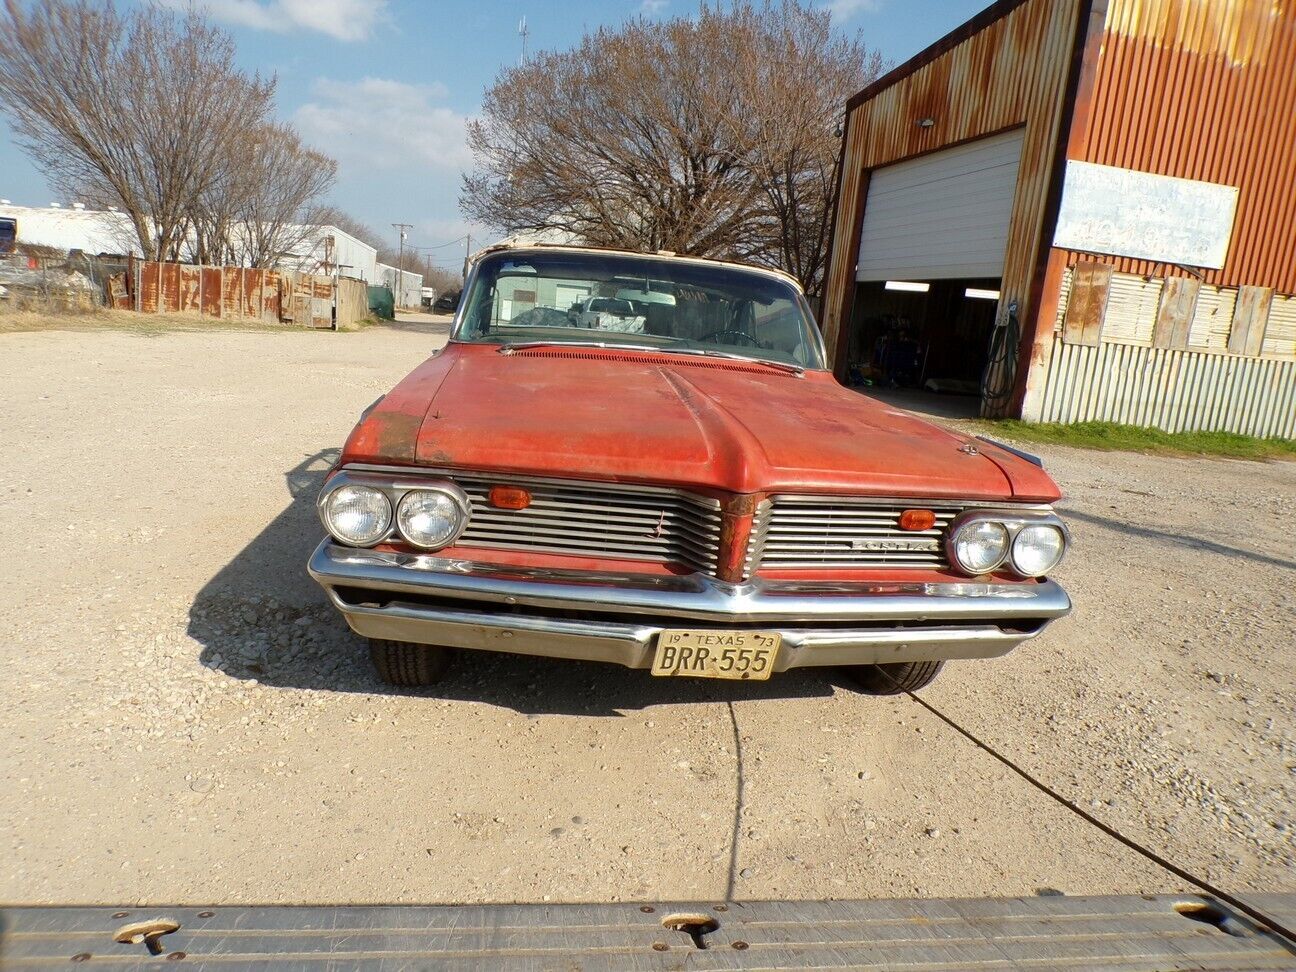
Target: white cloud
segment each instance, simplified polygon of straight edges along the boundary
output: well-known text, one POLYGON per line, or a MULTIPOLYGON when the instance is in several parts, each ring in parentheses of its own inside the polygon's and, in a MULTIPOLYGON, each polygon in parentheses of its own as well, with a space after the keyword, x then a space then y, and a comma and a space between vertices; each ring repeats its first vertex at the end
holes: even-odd
POLYGON ((860 13, 876 13, 882 8, 884 0, 830 0, 822 6, 830 11, 835 20, 846 20, 860 13))
POLYGON ((639 14, 651 17, 662 13, 669 4, 670 0, 641 0, 639 7, 639 14))
POLYGON ((319 78, 313 85, 313 99, 296 110, 293 120, 304 139, 345 166, 361 165, 369 169, 394 169, 413 165, 455 171, 469 168, 472 159, 465 140, 468 117, 436 102, 446 98, 447 90, 443 84, 415 85, 388 79, 369 77, 353 82, 319 78))
MULTIPOLYGON (((282 32, 303 29, 316 31, 341 41, 360 41, 368 38, 377 22, 385 13, 388 0, 196 0, 197 6, 218 20, 255 29, 282 32)), ((188 8, 192 0, 162 0, 164 5, 177 9, 188 8)))

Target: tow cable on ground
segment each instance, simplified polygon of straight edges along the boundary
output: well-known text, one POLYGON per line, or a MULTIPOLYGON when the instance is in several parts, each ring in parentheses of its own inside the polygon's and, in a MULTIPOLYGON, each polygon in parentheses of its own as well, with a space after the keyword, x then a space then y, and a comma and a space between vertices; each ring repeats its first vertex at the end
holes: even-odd
POLYGON ((1235 896, 1216 887, 1205 880, 1176 865, 1100 820, 1040 780, 924 699, 907 690, 908 697, 1044 794, 1102 832, 1170 873, 1248 916, 1291 944, 1296 945, 1296 932, 1258 908, 1235 896))
POLYGON ((729 868, 724 900, 729 901, 734 899, 738 860, 738 848, 741 829, 745 783, 743 765, 743 753, 741 737, 733 701, 727 700, 727 706, 735 745, 736 787, 735 806, 730 845, 729 868))

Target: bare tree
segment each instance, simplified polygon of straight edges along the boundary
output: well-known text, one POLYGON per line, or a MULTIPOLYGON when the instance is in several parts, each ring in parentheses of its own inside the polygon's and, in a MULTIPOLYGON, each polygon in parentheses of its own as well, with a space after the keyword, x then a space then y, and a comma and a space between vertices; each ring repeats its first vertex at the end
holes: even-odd
POLYGON ((264 124, 270 112, 275 83, 236 68, 232 38, 191 10, 182 17, 151 6, 119 12, 113 4, 74 0, 5 0, 0 16, 0 101, 23 148, 44 169, 53 187, 120 206, 131 218, 146 258, 176 259, 185 241, 194 202, 220 178, 220 167, 212 162, 232 156, 248 131, 264 124))
POLYGON ((616 30, 599 29, 571 51, 538 55, 520 67, 504 70, 486 94, 480 119, 468 127, 476 169, 464 177, 461 208, 471 218, 505 230, 560 231, 592 244, 755 260, 788 269, 812 291, 818 286, 835 183, 836 129, 847 96, 881 71, 881 59, 858 40, 833 34, 829 13, 793 1, 759 4, 738 0, 724 8, 703 7, 696 17, 657 22, 638 19, 616 30))
POLYGON ((827 10, 785 11, 749 13, 748 38, 760 41, 743 46, 743 66, 735 77, 735 109, 727 118, 743 132, 742 141, 748 146, 746 162, 762 192, 765 221, 760 243, 751 258, 792 273, 811 294, 820 292, 836 195, 844 105, 850 96, 883 73, 885 66, 881 54, 833 31, 827 10))
POLYGON ((235 153, 211 161, 216 175, 209 186, 193 200, 190 211, 193 256, 199 262, 225 262, 254 267, 271 267, 309 241, 312 230, 305 220, 318 198, 328 191, 336 180, 337 162, 303 145, 291 126, 269 123, 249 130, 238 140, 235 153))
POLYGON ((423 286, 434 288, 437 292, 438 296, 450 292, 461 291, 463 284, 462 275, 457 271, 451 271, 435 265, 428 259, 421 269, 423 276, 423 286))

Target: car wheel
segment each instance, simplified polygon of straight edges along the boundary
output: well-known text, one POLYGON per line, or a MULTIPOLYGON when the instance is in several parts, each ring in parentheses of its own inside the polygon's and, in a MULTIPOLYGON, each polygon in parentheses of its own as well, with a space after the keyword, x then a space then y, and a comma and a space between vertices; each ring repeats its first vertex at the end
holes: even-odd
POLYGON ((446 647, 384 640, 370 638, 369 643, 371 660, 381 679, 391 685, 403 687, 419 687, 432 685, 441 680, 449 666, 450 652, 446 647))
POLYGON ((892 695, 915 691, 928 685, 937 675, 943 666, 944 661, 920 661, 914 662, 851 666, 849 672, 863 690, 868 694, 881 695, 892 695))

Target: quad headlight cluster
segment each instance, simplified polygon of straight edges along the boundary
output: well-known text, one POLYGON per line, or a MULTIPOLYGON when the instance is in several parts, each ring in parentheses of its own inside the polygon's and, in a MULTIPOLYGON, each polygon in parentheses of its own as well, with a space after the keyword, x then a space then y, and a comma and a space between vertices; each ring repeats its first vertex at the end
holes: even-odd
POLYGON ((320 517, 329 533, 338 541, 351 546, 364 547, 372 546, 397 534, 411 545, 434 551, 452 544, 466 528, 471 512, 471 504, 466 494, 456 484, 446 481, 420 483, 416 486, 383 486, 353 481, 343 473, 330 482, 321 496, 318 505, 320 517))
POLYGON ((972 575, 988 574, 1006 564, 1015 573, 1024 577, 1038 577, 1047 574, 1062 560, 1068 541, 1067 533, 1059 518, 1049 513, 1027 516, 986 511, 966 514, 956 520, 949 535, 948 550, 952 564, 972 575))

